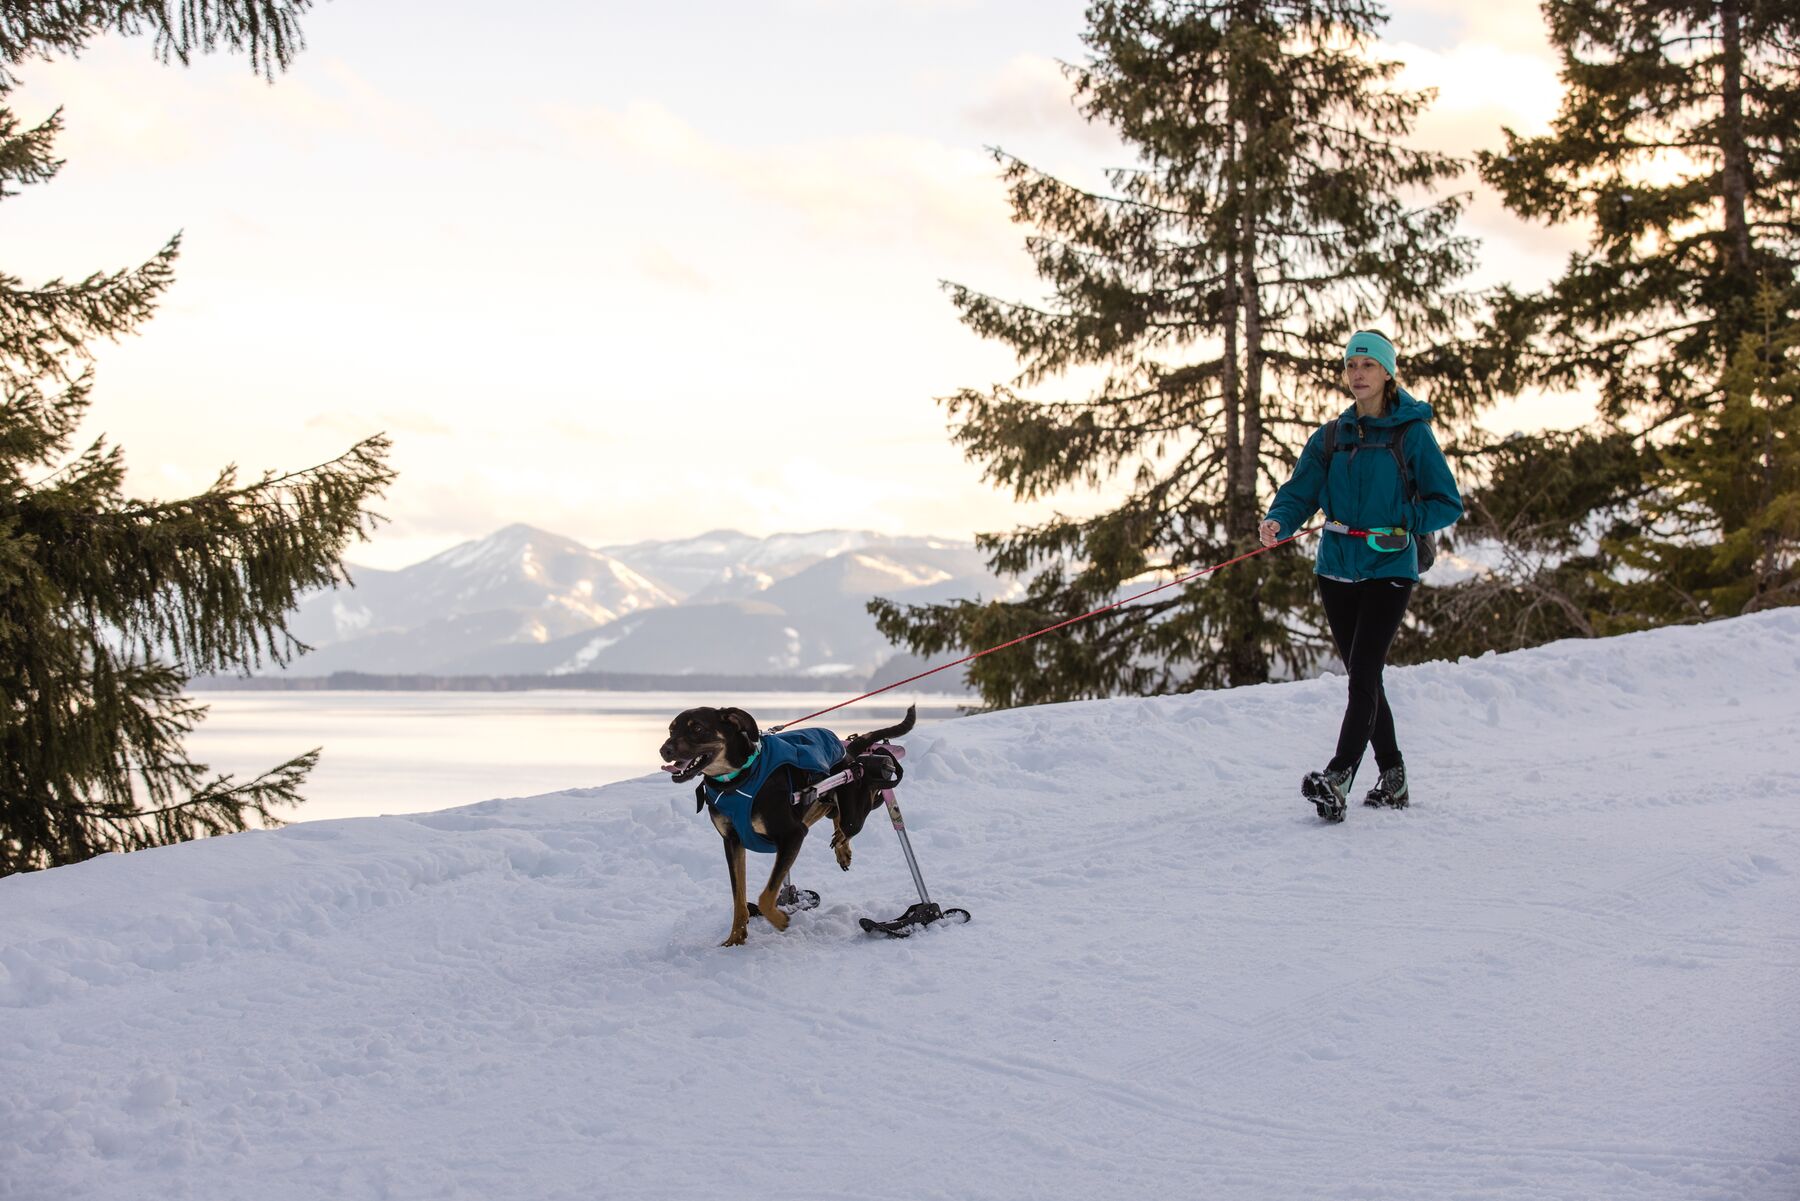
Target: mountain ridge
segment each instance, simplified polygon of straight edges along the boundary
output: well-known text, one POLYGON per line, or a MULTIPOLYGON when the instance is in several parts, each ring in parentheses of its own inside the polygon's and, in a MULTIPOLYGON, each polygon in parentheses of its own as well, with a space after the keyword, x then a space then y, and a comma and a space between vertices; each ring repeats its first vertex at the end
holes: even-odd
POLYGON ((569 675, 594 672, 660 675, 706 674, 751 677, 870 676, 904 653, 881 638, 865 608, 875 594, 913 603, 1006 592, 1011 585, 992 574, 970 541, 839 529, 780 533, 759 539, 725 527, 684 538, 593 547, 525 523, 513 523, 398 570, 347 566, 354 586, 317 591, 302 598, 289 629, 312 649, 287 667, 263 674, 299 678, 355 673, 392 676, 569 675))

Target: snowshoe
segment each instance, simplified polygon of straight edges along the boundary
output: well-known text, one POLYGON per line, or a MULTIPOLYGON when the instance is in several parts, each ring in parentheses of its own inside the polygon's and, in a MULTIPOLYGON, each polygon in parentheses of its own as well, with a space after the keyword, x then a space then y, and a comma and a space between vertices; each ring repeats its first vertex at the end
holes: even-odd
MULTIPOLYGON (((779 891, 777 899, 777 907, 785 913, 790 913, 817 908, 820 903, 820 896, 816 891, 799 889, 787 882, 779 891)), ((746 903, 750 916, 760 916, 760 910, 755 901, 746 903)))
POLYGON ((920 902, 910 907, 898 918, 883 922, 866 917, 859 919, 859 923, 864 932, 877 933, 896 938, 907 937, 915 930, 941 920, 951 924, 965 924, 971 919, 968 911, 959 908, 941 909, 933 902, 920 902))
POLYGON ((1348 793, 1355 773, 1355 768, 1333 770, 1328 767, 1321 771, 1308 773, 1302 781, 1302 795, 1313 803, 1320 819, 1328 823, 1343 822, 1346 813, 1348 793))
POLYGON ((1378 782, 1366 795, 1363 804, 1373 807, 1406 808, 1409 804, 1409 794, 1404 765, 1397 765, 1381 772, 1378 782))

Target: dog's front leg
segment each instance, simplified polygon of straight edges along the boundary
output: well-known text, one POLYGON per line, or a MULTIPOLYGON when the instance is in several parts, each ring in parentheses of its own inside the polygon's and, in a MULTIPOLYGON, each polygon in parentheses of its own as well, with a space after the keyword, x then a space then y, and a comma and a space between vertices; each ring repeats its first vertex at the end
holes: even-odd
POLYGON ((798 835, 779 842, 770 878, 758 899, 759 912, 778 930, 785 930, 789 923, 789 916, 780 910, 777 903, 781 886, 785 881, 804 841, 806 831, 803 826, 798 835))
POLYGON ((748 910, 746 892, 746 850, 740 839, 734 833, 724 837, 724 842, 732 893, 732 923, 729 937, 720 945, 730 947, 744 944, 747 936, 748 910))

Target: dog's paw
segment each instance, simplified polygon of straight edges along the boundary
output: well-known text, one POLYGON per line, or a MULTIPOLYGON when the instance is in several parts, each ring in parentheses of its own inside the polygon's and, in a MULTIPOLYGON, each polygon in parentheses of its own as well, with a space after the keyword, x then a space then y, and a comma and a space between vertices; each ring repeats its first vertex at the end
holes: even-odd
POLYGON ((743 945, 747 938, 747 928, 734 928, 726 940, 718 944, 722 947, 730 947, 743 945))
POLYGON ((848 871, 851 865, 852 855, 851 845, 847 838, 839 840, 834 838, 832 846, 836 860, 841 870, 848 871))
POLYGON ((779 907, 774 896, 766 894, 759 899, 758 906, 762 916, 779 931, 785 931, 790 921, 788 914, 782 911, 779 907))

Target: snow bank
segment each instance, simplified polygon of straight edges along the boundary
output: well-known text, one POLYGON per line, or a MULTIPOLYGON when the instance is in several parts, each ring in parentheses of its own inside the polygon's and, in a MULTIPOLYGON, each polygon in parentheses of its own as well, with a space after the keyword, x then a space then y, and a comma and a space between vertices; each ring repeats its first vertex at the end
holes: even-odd
MULTIPOLYGON (((825 898, 783 935, 753 921, 749 947, 717 949, 728 923, 723 855, 687 791, 659 777, 411 817, 311 823, 0 880, 0 1198, 1050 1198, 1789 1198, 1800 1190, 1800 765, 1800 610, 1390 673, 1389 688, 1414 784, 1415 808, 1399 813, 1354 808, 1344 826, 1320 826, 1296 788, 1333 742, 1343 682, 1330 678, 1224 692, 1044 707, 946 723, 914 732, 902 800, 933 898, 972 909, 974 923, 893 943, 865 939, 854 919, 895 914, 914 898, 904 864, 879 818, 857 841, 854 870, 840 876, 820 838, 794 873, 825 898)), ((846 730, 890 718, 875 701, 846 730)))

